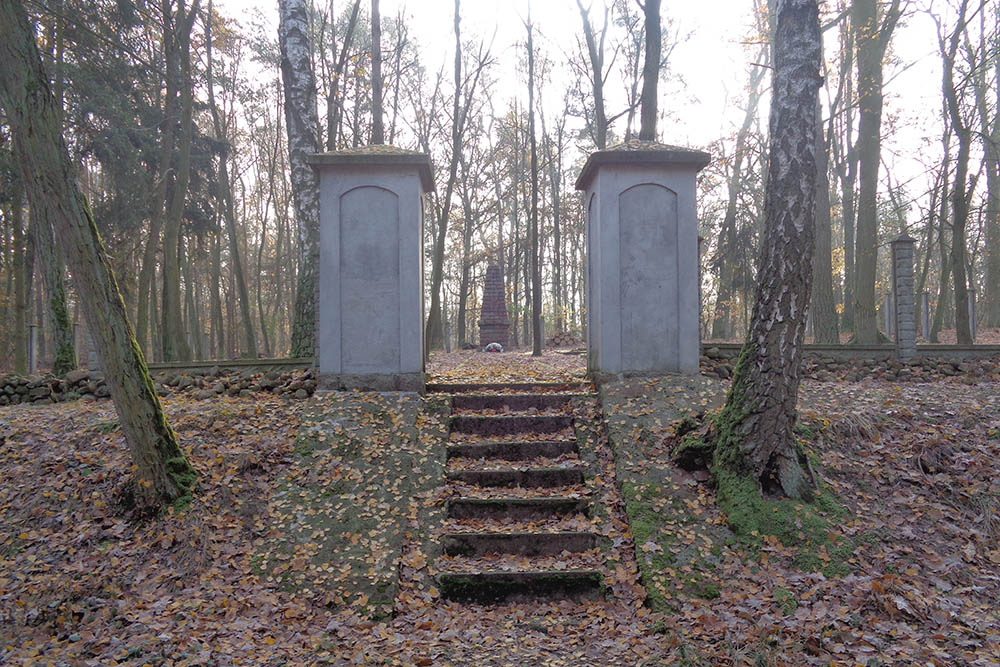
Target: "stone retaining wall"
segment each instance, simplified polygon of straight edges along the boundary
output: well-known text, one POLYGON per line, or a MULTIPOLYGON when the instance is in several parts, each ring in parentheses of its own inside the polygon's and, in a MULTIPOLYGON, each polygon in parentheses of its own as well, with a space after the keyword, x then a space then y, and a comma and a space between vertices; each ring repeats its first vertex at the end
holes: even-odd
MULTIPOLYGON (((873 356, 847 356, 847 352, 854 351, 852 346, 821 346, 805 350, 801 370, 803 378, 825 381, 856 381, 869 377, 893 381, 931 381, 953 376, 964 376, 973 381, 1000 381, 1000 350, 996 350, 992 356, 977 358, 934 356, 919 356, 905 361, 895 358, 894 346, 871 346, 862 349, 873 356), (885 349, 876 356, 880 348, 885 349)), ((726 379, 731 377, 739 350, 739 345, 706 347, 701 358, 701 375, 726 379)), ((933 346, 945 348, 958 346, 933 346)))
MULTIPOLYGON (((207 399, 222 395, 248 397, 259 391, 296 399, 305 399, 312 395, 317 385, 312 369, 293 368, 284 370, 263 370, 254 366, 238 370, 215 366, 206 368, 174 370, 170 369, 151 370, 158 395, 165 396, 180 394, 199 399, 207 399)), ((0 406, 26 404, 42 405, 73 400, 93 400, 111 397, 101 372, 82 369, 72 371, 62 378, 49 375, 36 375, 25 377, 12 374, 0 376, 0 406)))

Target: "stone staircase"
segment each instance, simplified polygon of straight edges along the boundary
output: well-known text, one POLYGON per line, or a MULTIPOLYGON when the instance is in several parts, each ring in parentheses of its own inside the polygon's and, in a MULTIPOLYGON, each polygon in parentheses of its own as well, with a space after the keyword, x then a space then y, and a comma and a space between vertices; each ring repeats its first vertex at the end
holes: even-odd
POLYGON ((439 587, 444 598, 464 602, 498 602, 523 598, 577 599, 601 596, 604 580, 598 568, 580 567, 576 556, 588 553, 596 559, 602 538, 588 528, 593 504, 585 486, 586 465, 581 459, 574 422, 574 402, 594 395, 591 383, 466 384, 430 384, 427 392, 451 395, 450 435, 447 450, 447 502, 445 527, 439 536, 442 554, 437 566, 439 587))

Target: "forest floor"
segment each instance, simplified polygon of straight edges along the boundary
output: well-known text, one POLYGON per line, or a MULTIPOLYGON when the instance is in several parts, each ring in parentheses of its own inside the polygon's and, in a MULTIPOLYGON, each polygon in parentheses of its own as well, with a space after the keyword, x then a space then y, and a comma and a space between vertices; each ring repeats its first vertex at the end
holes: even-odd
MULTIPOLYGON (((1000 501, 1000 377, 969 384, 960 377, 929 383, 804 381, 800 398, 804 437, 822 479, 842 509, 830 513, 830 546, 811 553, 764 535, 756 545, 732 537, 704 474, 678 470, 667 462, 676 420, 719 404, 727 384, 714 378, 634 380, 607 385, 601 390, 614 460, 605 472, 628 493, 620 514, 622 558, 613 601, 463 605, 441 601, 418 543, 441 499, 434 494, 442 427, 435 401, 355 392, 294 401, 263 395, 246 398, 164 398, 169 418, 201 478, 192 500, 152 520, 133 521, 115 506, 115 492, 131 465, 111 402, 0 407, 0 664, 329 664, 623 665, 646 664, 996 664, 1000 655, 1000 501), (386 583, 365 591, 355 579, 359 570, 386 583), (409 471, 406 482, 393 482, 386 467, 409 471), (395 549, 403 554, 396 564, 381 557, 395 549), (325 438, 345 436, 327 449, 325 438), (374 604, 381 594, 393 608, 374 604), (636 539, 624 523, 628 511, 636 539)), ((434 357, 428 369, 437 381, 572 379, 583 374, 583 356, 548 352, 540 361, 515 351, 498 355, 459 353, 434 357)))

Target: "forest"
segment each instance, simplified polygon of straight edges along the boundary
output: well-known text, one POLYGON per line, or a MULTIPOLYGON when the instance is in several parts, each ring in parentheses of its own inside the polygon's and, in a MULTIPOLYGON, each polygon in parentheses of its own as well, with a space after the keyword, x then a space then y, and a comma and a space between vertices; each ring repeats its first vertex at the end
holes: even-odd
MULTIPOLYGON (((301 282, 311 260, 293 202, 281 40, 273 8, 254 10, 202 0, 105 2, 39 0, 28 4, 70 151, 142 348, 149 360, 311 356, 310 342, 294 338, 301 282)), ((441 3, 435 48, 413 33, 411 7, 379 15, 378 90, 372 84, 372 6, 361 1, 300 3, 308 28, 303 36, 314 87, 315 152, 373 143, 373 93, 380 97, 383 142, 431 155, 437 187, 424 203, 429 346, 450 349, 476 343, 483 275, 490 260, 503 263, 513 341, 531 343, 532 182, 536 183, 541 310, 545 332, 583 338, 586 253, 580 195, 572 188, 586 154, 638 136, 646 38, 641 7, 629 1, 566 4, 567 36, 524 14, 511 44, 461 23, 473 5, 441 3), (535 94, 529 106, 529 28, 534 31, 530 73, 535 94)), ((889 241, 903 233, 916 239, 916 293, 927 297, 930 342, 991 342, 1000 323, 1000 9, 984 1, 835 1, 821 6, 825 59, 820 118, 825 167, 819 195, 810 332, 815 342, 877 343, 887 332, 882 312, 889 289, 889 241), (924 96, 894 84, 917 66, 940 78, 922 81, 924 96), (918 62, 905 60, 895 41, 928 39, 918 62), (931 89, 936 104, 913 108, 931 89)), ((740 67, 726 72, 725 125, 703 146, 714 158, 699 179, 703 340, 741 340, 748 326, 763 221, 770 70, 767 5, 741 6, 740 67)), ((29 336, 34 335, 41 367, 67 368, 66 355, 87 353, 77 293, 50 233, 29 207, 16 165, 8 129, 0 115, 0 367, 25 372, 29 336)), ((660 49, 660 126, 664 142, 690 99, 689 81, 724 73, 691 69, 677 57, 694 37, 665 6, 660 49)))
POLYGON ((1000 5, 982 0, 760 0, 709 5, 648 0, 566 0, 516 3, 320 0, 7 0, 0 11, 0 663, 108 664, 995 665, 1000 652, 1000 481, 1000 5))

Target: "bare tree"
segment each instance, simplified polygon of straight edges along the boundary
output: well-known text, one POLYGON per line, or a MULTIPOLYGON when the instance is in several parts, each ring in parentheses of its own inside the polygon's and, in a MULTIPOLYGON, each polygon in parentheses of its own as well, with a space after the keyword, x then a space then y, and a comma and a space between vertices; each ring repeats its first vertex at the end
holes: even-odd
POLYGON ((372 92, 372 104, 373 126, 371 144, 384 144, 383 109, 383 87, 381 41, 381 21, 379 7, 379 0, 371 0, 371 43, 372 76, 371 80, 372 92))
POLYGON ((646 0, 644 4, 640 2, 645 18, 645 42, 646 46, 643 73, 643 86, 641 98, 640 127, 639 140, 656 141, 657 101, 657 92, 660 73, 661 39, 660 8, 660 0, 646 0))
POLYGON ((538 215, 538 178, 537 145, 535 126, 535 59, 533 43, 533 25, 529 14, 528 21, 526 22, 529 77, 529 102, 528 117, 530 148, 531 187, 530 228, 530 238, 529 242, 531 268, 532 356, 540 356, 542 352, 541 328, 542 302, 541 277, 539 262, 540 249, 539 244, 538 215))
POLYGON ((588 9, 583 6, 581 0, 577 0, 577 5, 581 16, 591 68, 589 75, 592 89, 594 109, 594 118, 592 130, 595 143, 598 149, 602 150, 606 148, 608 124, 605 108, 604 91, 604 48, 608 25, 609 8, 605 5, 604 11, 604 20, 599 38, 596 37, 590 21, 588 9))
POLYGON ((877 257, 877 194, 881 147, 881 130, 883 99, 883 61, 893 33, 902 13, 900 0, 893 0, 880 18, 877 0, 854 0, 851 17, 856 47, 858 103, 859 108, 858 151, 860 176, 857 212, 855 307, 855 341, 860 344, 872 344, 878 341, 875 305, 875 280, 877 257))
POLYGON ((230 143, 225 133, 216 101, 214 91, 213 55, 211 26, 214 17, 212 0, 209 0, 207 15, 205 19, 205 34, 207 58, 206 84, 215 137, 219 147, 219 156, 217 200, 222 210, 222 216, 225 221, 229 243, 230 260, 233 264, 233 268, 239 299, 242 323, 245 355, 250 358, 257 358, 257 344, 250 309, 250 299, 243 267, 242 253, 239 248, 232 189, 228 166, 230 143))

